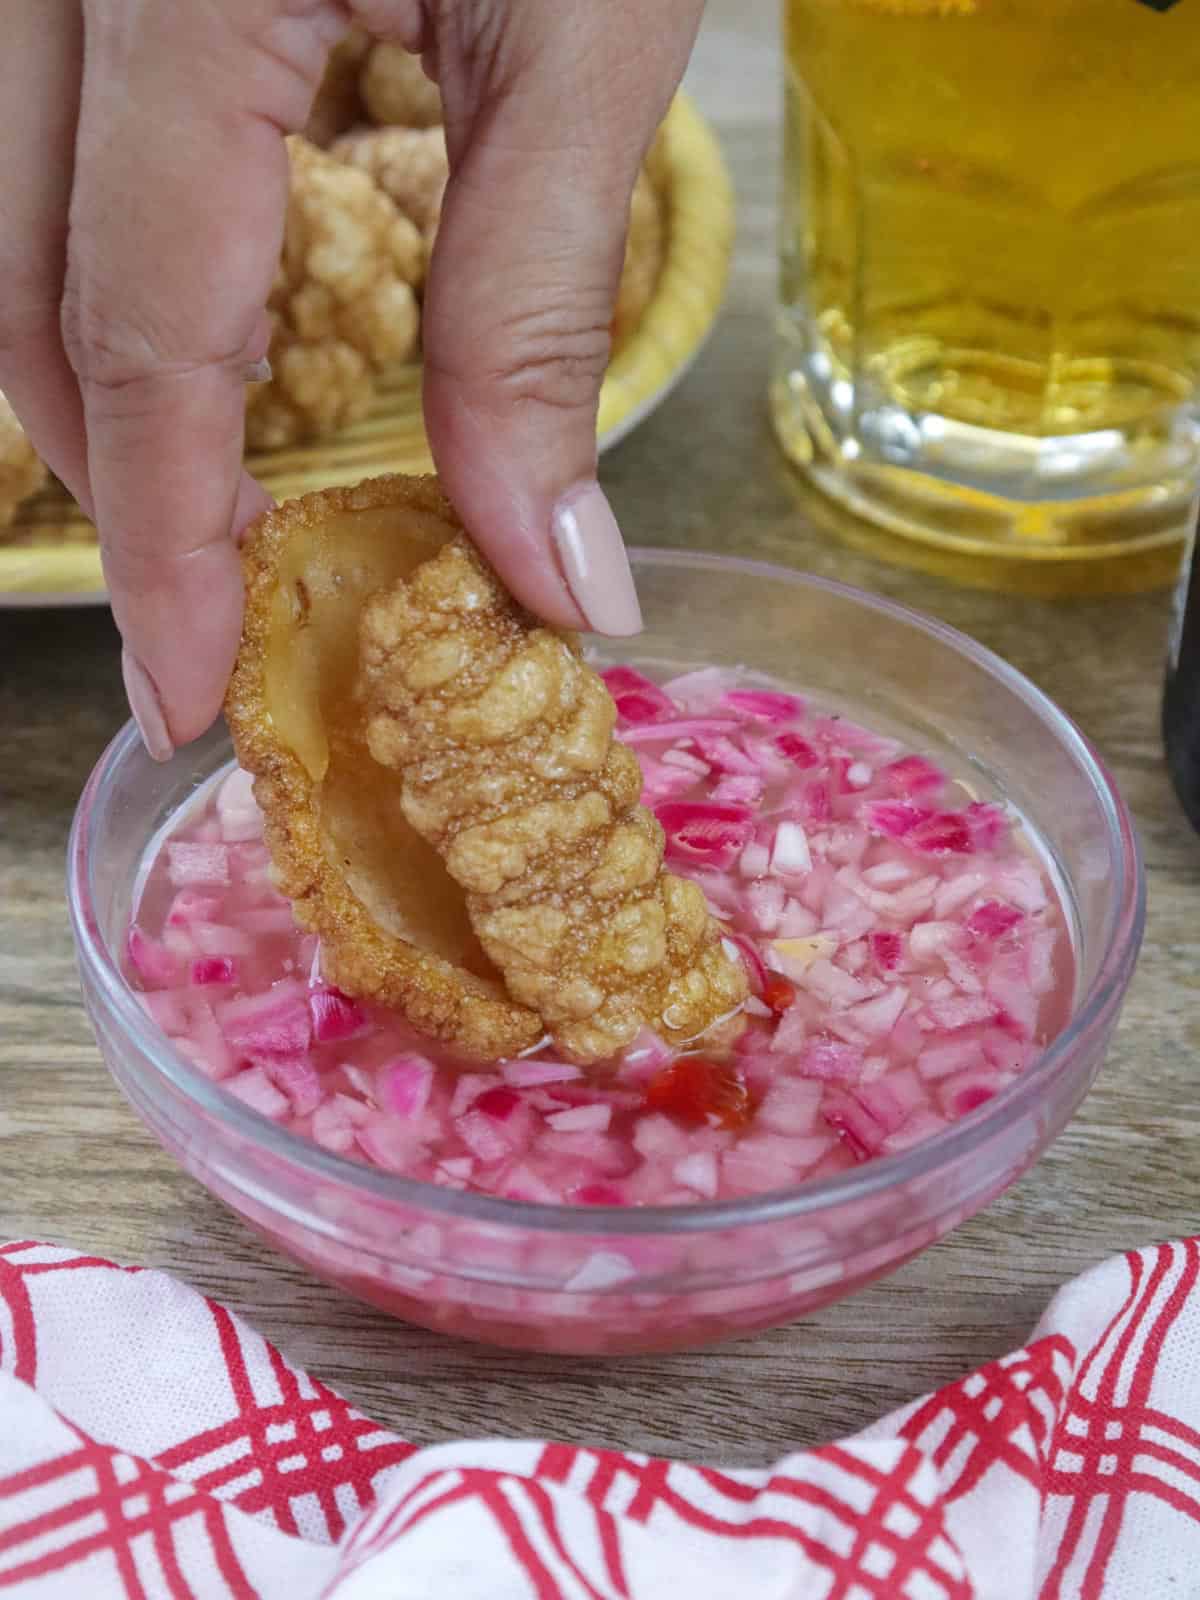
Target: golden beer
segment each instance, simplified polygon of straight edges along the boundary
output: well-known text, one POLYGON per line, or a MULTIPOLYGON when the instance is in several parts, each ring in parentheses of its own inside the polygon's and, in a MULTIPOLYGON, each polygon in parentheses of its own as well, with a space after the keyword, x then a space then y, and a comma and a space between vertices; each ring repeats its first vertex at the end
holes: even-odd
POLYGON ((1197 389, 1200 376, 1200 0, 786 0, 786 107, 779 346, 771 399, 784 447, 832 493, 875 520, 910 535, 1040 549, 1150 542, 1182 531, 1198 463, 1197 389))

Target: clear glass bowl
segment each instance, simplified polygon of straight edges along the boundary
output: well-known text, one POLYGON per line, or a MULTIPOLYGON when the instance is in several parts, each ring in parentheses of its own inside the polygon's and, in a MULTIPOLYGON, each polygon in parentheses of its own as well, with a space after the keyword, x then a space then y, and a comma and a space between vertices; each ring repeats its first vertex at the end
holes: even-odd
POLYGON ((727 1202, 644 1209, 575 1208, 496 1199, 407 1180, 324 1151, 262 1117, 194 1069, 156 1028, 122 978, 121 953, 147 845, 191 794, 231 756, 227 735, 219 728, 160 767, 147 758, 131 726, 122 731, 102 757, 80 802, 69 846, 69 901, 85 1003, 110 1070, 139 1115, 189 1172, 280 1249, 326 1279, 402 1318, 455 1335, 515 1347, 610 1353, 690 1347, 786 1322, 890 1272, 986 1205, 1024 1172, 1067 1123, 1100 1066, 1133 970, 1144 921, 1144 884, 1130 817, 1108 774, 1080 733, 1040 692, 997 657, 940 624, 843 586, 765 565, 694 554, 642 550, 633 556, 646 620, 645 635, 608 656, 677 665, 739 664, 765 672, 933 755, 982 795, 1005 797, 1024 815, 1055 866, 1074 922, 1078 975, 1071 1023, 1017 1082, 953 1128, 908 1151, 796 1189, 727 1202))

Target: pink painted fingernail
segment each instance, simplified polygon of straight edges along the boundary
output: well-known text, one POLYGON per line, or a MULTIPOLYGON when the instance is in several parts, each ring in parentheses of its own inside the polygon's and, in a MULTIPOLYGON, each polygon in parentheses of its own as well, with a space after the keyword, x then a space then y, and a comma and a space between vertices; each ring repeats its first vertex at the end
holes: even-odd
POLYGON ((626 636, 638 633, 644 624, 621 533, 606 497, 596 481, 588 481, 570 490, 559 500, 552 517, 552 536, 566 583, 575 602, 593 631, 613 636, 626 636))
POLYGON ((126 649, 122 651, 122 674, 129 706, 148 754, 157 762, 167 762, 174 753, 174 747, 156 688, 149 674, 137 659, 126 649))

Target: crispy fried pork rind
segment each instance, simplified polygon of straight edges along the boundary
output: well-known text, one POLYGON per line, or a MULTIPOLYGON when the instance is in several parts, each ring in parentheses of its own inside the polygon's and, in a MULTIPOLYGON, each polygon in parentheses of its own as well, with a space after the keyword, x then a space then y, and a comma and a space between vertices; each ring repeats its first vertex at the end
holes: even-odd
POLYGON ((441 96, 437 85, 426 75, 419 57, 390 42, 375 42, 362 64, 359 86, 362 101, 370 121, 381 126, 395 125, 412 128, 427 128, 441 123, 443 119, 441 96))
POLYGON ((0 392, 0 529, 11 523, 19 506, 46 483, 47 471, 26 435, 23 428, 4 395, 0 392))
POLYGON ((439 125, 427 128, 393 127, 359 130, 336 140, 330 151, 340 161, 370 175, 428 242, 436 229, 449 170, 444 131, 439 125))
POLYGON ((641 782, 635 756, 612 739, 615 708, 572 638, 538 624, 514 603, 472 548, 435 480, 391 477, 290 502, 261 518, 246 539, 247 621, 226 708, 240 762, 252 773, 279 882, 302 924, 320 934, 324 974, 348 992, 399 1009, 417 1026, 470 1056, 493 1059, 529 1048, 550 1028, 560 1048, 582 1062, 611 1058, 647 1021, 672 1040, 690 1039, 738 1005, 746 993, 742 968, 727 958, 698 888, 661 870, 662 830, 637 803, 641 782))
POLYGON ((225 708, 240 763, 251 772, 279 882, 301 924, 320 935, 323 973, 346 991, 402 1011, 422 1030, 481 1060, 515 1054, 536 1043, 545 1030, 535 1012, 512 1001, 470 926, 463 897, 437 855, 402 815, 398 780, 375 765, 367 749, 361 704, 356 700, 360 619, 368 598, 410 574, 459 531, 433 481, 390 476, 350 489, 333 489, 283 504, 254 523, 243 545, 246 605, 243 639, 225 708))
POLYGON ((412 356, 418 339, 419 313, 413 288, 424 272, 425 252, 421 234, 365 172, 346 166, 296 136, 289 140, 290 190, 281 263, 267 304, 273 327, 270 345, 271 381, 248 388, 245 435, 251 448, 272 449, 332 431, 365 414, 374 392, 376 371, 412 356))
POLYGON ((648 1023, 674 1043, 692 1039, 739 1005, 746 993, 744 969, 726 955, 699 887, 662 870, 663 836, 657 820, 638 804, 642 778, 635 755, 612 738, 616 711, 602 681, 583 660, 576 640, 538 623, 515 603, 461 531, 440 552, 369 600, 362 621, 366 738, 375 761, 398 774, 400 806, 410 825, 435 848, 465 898, 471 925, 514 999, 538 1012, 563 1052, 582 1062, 612 1058, 648 1023))

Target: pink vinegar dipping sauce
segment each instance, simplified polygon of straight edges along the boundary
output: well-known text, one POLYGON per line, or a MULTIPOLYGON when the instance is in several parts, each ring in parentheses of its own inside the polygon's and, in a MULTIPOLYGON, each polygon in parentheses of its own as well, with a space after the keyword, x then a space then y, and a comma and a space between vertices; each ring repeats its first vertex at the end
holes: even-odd
POLYGON ((585 1206, 681 1205, 784 1189, 914 1145, 975 1110, 1018 1076, 1068 1020, 1076 973, 1064 904, 1026 829, 1000 804, 979 800, 920 754, 753 677, 708 668, 661 683, 627 665, 603 672, 618 709, 618 735, 637 752, 645 778, 643 799, 664 826, 667 864, 701 885, 752 987, 745 1009, 678 1053, 647 1029, 618 1060, 586 1073, 546 1048, 486 1066, 463 1061, 410 1028, 401 1016, 355 1002, 321 980, 318 941, 295 926, 288 902, 276 891, 248 776, 231 768, 200 792, 151 859, 127 945, 127 968, 149 1014, 194 1065, 256 1110, 328 1149, 422 1181, 516 1200, 585 1206))

